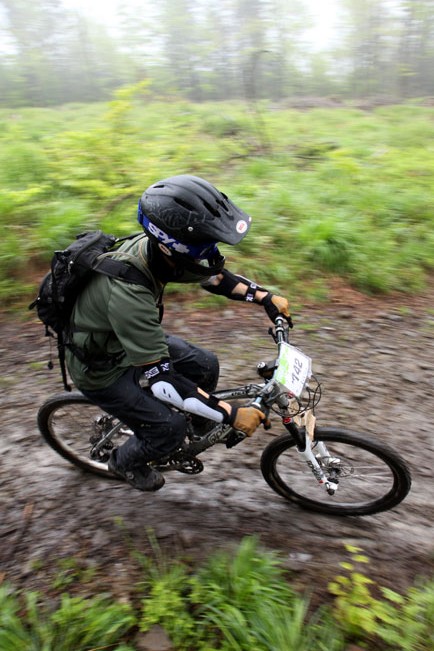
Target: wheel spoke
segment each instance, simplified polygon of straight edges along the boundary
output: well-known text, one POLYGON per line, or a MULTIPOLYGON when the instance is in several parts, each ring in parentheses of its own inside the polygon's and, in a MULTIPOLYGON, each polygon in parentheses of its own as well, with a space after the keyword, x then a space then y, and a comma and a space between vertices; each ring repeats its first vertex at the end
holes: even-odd
MULTIPOLYGON (((407 466, 400 457, 385 445, 358 434, 326 428, 317 432, 317 440, 325 443, 323 449, 328 455, 316 457, 328 479, 339 486, 332 496, 325 490, 325 486, 319 483, 301 455, 297 452, 294 441, 290 435, 279 437, 269 444, 262 455, 261 466, 265 479, 276 492, 306 508, 321 512, 346 515, 364 515, 391 508, 402 500, 409 490, 411 481, 407 466)), ((315 455, 316 443, 312 448, 315 455)))
POLYGON ((71 398, 65 397, 52 400, 42 407, 38 416, 38 423, 42 434, 47 442, 53 449, 70 462, 80 467, 102 475, 109 475, 107 461, 112 449, 118 446, 130 436, 131 432, 125 427, 116 427, 113 435, 102 445, 97 445, 107 433, 112 431, 118 422, 79 394, 71 394, 71 398))
MULTIPOLYGON (((393 474, 386 464, 379 468, 372 469, 368 463, 364 461, 355 468, 353 464, 343 460, 349 456, 342 453, 342 444, 339 453, 332 456, 339 456, 341 462, 336 469, 333 465, 338 483, 338 489, 335 495, 331 498, 320 484, 316 480, 312 472, 304 470, 306 465, 302 457, 294 455, 294 450, 292 449, 282 454, 276 462, 276 471, 283 481, 288 484, 295 493, 316 501, 321 502, 348 503, 360 504, 369 501, 377 500, 383 496, 385 490, 390 490, 393 485, 393 474), (303 473, 299 470, 303 466, 303 473)), ((357 450, 361 457, 372 455, 364 450, 357 450)))

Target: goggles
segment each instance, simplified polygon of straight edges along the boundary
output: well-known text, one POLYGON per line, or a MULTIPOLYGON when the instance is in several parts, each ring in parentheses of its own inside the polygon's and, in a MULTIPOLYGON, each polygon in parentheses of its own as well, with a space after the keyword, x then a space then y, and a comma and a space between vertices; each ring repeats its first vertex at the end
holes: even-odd
POLYGON ((139 200, 138 211, 138 221, 146 231, 152 235, 167 248, 181 254, 187 255, 196 260, 208 260, 220 254, 217 247, 217 242, 211 242, 194 245, 183 243, 166 233, 152 222, 143 212, 139 200))

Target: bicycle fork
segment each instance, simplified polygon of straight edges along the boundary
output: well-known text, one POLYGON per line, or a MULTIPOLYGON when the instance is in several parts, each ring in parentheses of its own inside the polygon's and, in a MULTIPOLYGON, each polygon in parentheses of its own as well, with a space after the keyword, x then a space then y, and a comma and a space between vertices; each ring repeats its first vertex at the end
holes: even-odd
MULTIPOLYGON (((326 491, 330 495, 334 495, 339 488, 337 473, 337 469, 331 469, 329 477, 327 476, 319 462, 317 457, 313 453, 311 444, 314 439, 314 434, 315 418, 312 410, 308 410, 301 415, 296 417, 299 424, 296 423, 294 417, 289 415, 288 410, 288 398, 284 395, 280 395, 278 402, 280 409, 280 415, 285 429, 291 434, 295 441, 298 452, 304 460, 317 481, 326 491)), ((273 393, 275 389, 275 385, 271 382, 264 387, 263 395, 257 396, 257 398, 249 404, 263 410, 268 414, 269 413, 268 404, 273 402, 273 393)), ((315 444, 320 459, 327 459, 331 462, 339 463, 339 459, 332 458, 328 452, 326 445, 318 440, 315 444)))
MULTIPOLYGON (((337 477, 327 476, 320 464, 317 457, 313 452, 311 444, 312 440, 308 426, 299 427, 294 421, 292 417, 286 416, 282 416, 282 422, 287 431, 290 433, 296 442, 296 447, 299 454, 302 457, 317 481, 326 491, 330 495, 334 495, 339 486, 337 477)), ((330 455, 324 443, 319 441, 314 444, 318 452, 318 457, 331 459, 330 455)))

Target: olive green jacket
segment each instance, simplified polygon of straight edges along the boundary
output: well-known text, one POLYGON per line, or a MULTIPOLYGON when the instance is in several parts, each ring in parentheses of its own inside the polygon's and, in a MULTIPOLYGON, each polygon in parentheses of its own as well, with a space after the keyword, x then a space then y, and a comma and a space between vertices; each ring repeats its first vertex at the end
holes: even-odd
POLYGON ((77 388, 87 390, 101 389, 108 386, 122 375, 128 367, 145 365, 169 355, 164 333, 160 323, 157 302, 163 288, 162 284, 152 275, 148 267, 146 255, 148 240, 144 234, 123 243, 117 251, 108 255, 129 262, 149 277, 152 289, 96 273, 77 299, 71 318, 72 344, 85 353, 86 357, 97 362, 87 364, 67 349, 66 360, 70 375, 77 388))

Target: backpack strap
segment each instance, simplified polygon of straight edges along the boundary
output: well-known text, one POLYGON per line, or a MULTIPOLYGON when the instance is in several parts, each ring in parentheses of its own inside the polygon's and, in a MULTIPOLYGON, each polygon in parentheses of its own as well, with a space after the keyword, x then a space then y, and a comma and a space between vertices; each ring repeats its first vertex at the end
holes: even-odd
MULTIPOLYGON (((124 352, 120 355, 108 355, 104 358, 96 359, 92 359, 86 355, 80 348, 72 344, 70 340, 70 334, 77 330, 69 328, 58 335, 58 353, 59 361, 63 383, 66 391, 71 391, 67 378, 65 356, 65 346, 83 363, 86 364, 88 370, 105 369, 114 365, 124 356, 124 352)), ((92 271, 129 283, 141 285, 153 291, 155 288, 153 281, 141 271, 129 263, 114 259, 110 257, 100 257, 93 267, 92 271)), ((159 319, 161 323, 163 315, 162 292, 160 292, 157 301, 157 306, 159 310, 159 319)), ((126 237, 121 239, 130 239, 126 237)))
POLYGON ((151 279, 138 269, 130 264, 125 262, 108 257, 103 257, 98 260, 92 270, 98 272, 110 277, 119 279, 123 281, 141 285, 151 290, 154 290, 154 284, 151 279))
MULTIPOLYGON (((93 271, 99 272, 110 277, 122 280, 124 282, 141 285, 153 291, 155 288, 153 281, 148 276, 132 265, 128 263, 108 257, 100 257, 97 261, 93 269, 93 271)), ((159 320, 161 324, 163 318, 164 308, 162 300, 164 290, 161 290, 157 300, 157 306, 159 310, 159 320)))
POLYGON ((64 386, 65 391, 71 392, 71 387, 68 382, 67 376, 65 356, 65 337, 63 332, 59 332, 57 335, 57 343, 59 364, 61 372, 62 381, 64 386))

